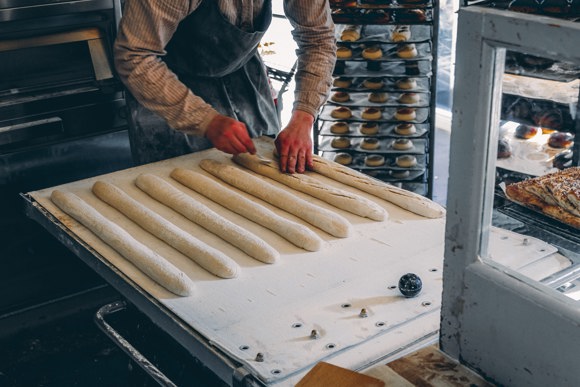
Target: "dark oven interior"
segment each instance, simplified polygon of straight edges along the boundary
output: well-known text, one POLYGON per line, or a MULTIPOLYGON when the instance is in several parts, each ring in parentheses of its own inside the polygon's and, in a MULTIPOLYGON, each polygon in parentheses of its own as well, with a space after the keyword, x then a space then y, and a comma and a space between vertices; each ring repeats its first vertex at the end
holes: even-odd
MULTIPOLYGON (((106 293, 103 281, 55 239, 24 215, 19 193, 48 187, 132 166, 125 114, 124 91, 114 72, 111 50, 121 9, 119 0, 0 0, 0 214, 0 336, 51 316, 39 314, 34 318, 17 316, 38 307, 59 304, 54 300, 67 300, 69 313, 75 308, 71 300, 87 294, 106 293)), ((55 315, 64 312, 52 310, 55 315)))

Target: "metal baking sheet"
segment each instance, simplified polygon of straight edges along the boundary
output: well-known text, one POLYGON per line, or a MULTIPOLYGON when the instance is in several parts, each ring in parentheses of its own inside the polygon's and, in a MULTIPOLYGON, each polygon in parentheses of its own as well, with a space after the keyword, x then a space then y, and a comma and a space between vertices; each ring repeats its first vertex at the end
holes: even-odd
MULTIPOLYGON (((264 384, 285 385, 321 360, 343 359, 352 370, 370 364, 385 353, 396 353, 402 341, 392 337, 398 348, 388 345, 388 335, 398 335, 405 326, 419 320, 424 321, 404 338, 405 345, 433 334, 433 326, 437 324, 440 303, 443 248, 444 219, 426 219, 371 196, 321 177, 325 182, 360 194, 382 205, 390 214, 389 220, 382 222, 370 221, 333 208, 326 204, 300 193, 295 194, 321 206, 340 213, 354 225, 354 234, 347 239, 336 239, 318 229, 313 230, 324 240, 324 249, 315 253, 301 250, 270 231, 229 211, 173 181, 168 175, 175 166, 198 170, 198 160, 208 158, 231 163, 230 157, 214 149, 29 193, 32 199, 35 215, 50 227, 64 230, 86 248, 78 254, 95 256, 94 267, 107 266, 123 281, 121 288, 133 287, 159 306, 159 311, 149 310, 158 319, 174 315, 179 332, 177 336, 183 340, 182 332, 194 332, 234 362, 242 365, 251 375, 264 384), (142 242, 173 263, 196 283, 197 292, 191 297, 176 297, 152 281, 88 230, 60 211, 48 198, 54 188, 75 193, 142 242), (220 279, 206 272, 186 257, 150 234, 95 197, 89 189, 96 180, 104 180, 116 185, 133 197, 165 218, 226 253, 242 267, 240 277, 233 279, 220 279), (227 218, 263 238, 282 253, 280 262, 269 266, 255 260, 141 192, 132 182, 141 173, 154 173, 227 218), (407 299, 401 296, 396 288, 397 280, 408 271, 423 277, 424 289, 417 298, 407 299), (320 338, 315 340, 310 338, 311 329, 319 330, 320 338), (255 361, 257 352, 264 353, 264 362, 255 361), (367 309, 368 317, 359 317, 361 308, 367 309), (374 347, 374 341, 381 344, 380 348, 374 347)), ((256 141, 262 155, 273 150, 271 139, 256 141)), ((265 204, 269 208, 295 221, 304 224, 301 220, 265 204)))
POLYGON ((387 74, 390 76, 395 76, 430 77, 432 74, 431 60, 427 58, 421 60, 413 59, 400 59, 388 61, 352 61, 346 60, 337 62, 334 71, 334 76, 367 77, 372 77, 383 76, 387 74), (418 62, 418 73, 409 74, 405 64, 414 61, 418 62))
MULTIPOLYGON (((339 42, 347 44, 349 43, 353 44, 364 43, 401 43, 399 42, 393 42, 391 38, 392 31, 397 27, 393 25, 385 27, 385 26, 368 25, 364 26, 354 26, 360 29, 360 34, 361 36, 359 40, 352 42, 346 42, 341 40, 342 32, 347 28, 352 27, 348 25, 342 25, 336 28, 336 37, 339 42)), ((403 43, 418 43, 427 41, 431 39, 431 26, 425 25, 410 25, 410 39, 403 43)))
POLYGON ((381 109, 382 113, 382 118, 375 120, 362 119, 362 113, 365 108, 358 107, 354 107, 351 109, 352 113, 352 117, 348 119, 338 119, 331 116, 331 111, 339 106, 336 105, 324 105, 319 117, 320 119, 330 121, 362 121, 385 122, 400 122, 423 123, 429 118, 429 108, 416 108, 416 118, 413 120, 405 121, 401 121, 394 118, 397 109, 392 107, 388 107, 381 109))
POLYGON ((351 43, 342 43, 338 46, 349 46, 352 51, 352 56, 349 58, 337 58, 338 61, 366 61, 377 62, 400 61, 405 61, 430 60, 432 59, 430 42, 416 43, 408 43, 368 43, 364 44, 360 43, 359 44, 351 43), (403 58, 398 56, 397 52, 397 48, 407 44, 414 44, 418 54, 412 58, 403 58), (367 59, 362 56, 362 53, 364 49, 372 46, 378 46, 381 48, 382 54, 381 58, 373 59, 367 59))
MULTIPOLYGON (((412 139, 412 144, 411 148, 404 150, 394 149, 393 146, 394 139, 379 139, 378 148, 371 150, 363 148, 361 145, 365 138, 351 138, 351 145, 347 148, 336 148, 332 146, 332 140, 336 137, 341 137, 337 135, 333 137, 328 136, 323 138, 319 145, 319 149, 322 151, 332 151, 339 152, 348 150, 366 154, 398 155, 407 154, 426 154, 426 139, 412 139)), ((375 136, 366 136, 371 138, 375 136)))
POLYGON ((372 76, 369 78, 380 78, 384 84, 382 88, 378 89, 370 89, 364 86, 364 81, 370 77, 352 77, 339 76, 352 79, 352 85, 348 88, 343 88, 333 87, 332 91, 340 90, 350 92, 352 91, 357 92, 387 91, 404 93, 405 92, 424 92, 429 93, 430 85, 429 78, 412 76, 416 82, 416 87, 406 90, 401 89, 397 86, 397 82, 403 78, 407 78, 406 74, 402 77, 396 77, 372 76))
POLYGON ((349 129, 348 133, 341 134, 331 133, 330 127, 337 121, 320 121, 322 124, 319 133, 320 136, 336 136, 338 135, 346 137, 382 137, 409 138, 418 138, 422 137, 429 132, 429 124, 427 123, 415 125, 417 130, 415 134, 411 135, 400 135, 394 131, 396 124, 388 123, 383 123, 379 124, 379 130, 377 134, 373 135, 366 135, 360 132, 361 122, 356 122, 346 123, 349 125, 349 129))
POLYGON ((392 92, 385 96, 386 100, 383 102, 370 102, 369 97, 371 92, 349 92, 349 100, 344 102, 338 102, 333 100, 332 97, 333 92, 327 103, 340 106, 357 107, 355 106, 370 107, 428 107, 430 104, 430 93, 417 93, 418 101, 411 104, 407 104, 399 102, 399 97, 405 93, 399 92, 392 92))

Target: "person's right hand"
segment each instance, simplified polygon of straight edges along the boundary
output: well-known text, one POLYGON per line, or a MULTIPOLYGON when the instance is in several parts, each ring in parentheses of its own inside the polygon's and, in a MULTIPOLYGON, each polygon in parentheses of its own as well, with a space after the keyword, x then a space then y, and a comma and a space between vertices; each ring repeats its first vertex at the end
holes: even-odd
POLYGON ((217 149, 230 154, 248 153, 252 154, 256 154, 256 149, 244 123, 223 115, 218 115, 212 119, 206 131, 205 136, 214 146, 217 149))

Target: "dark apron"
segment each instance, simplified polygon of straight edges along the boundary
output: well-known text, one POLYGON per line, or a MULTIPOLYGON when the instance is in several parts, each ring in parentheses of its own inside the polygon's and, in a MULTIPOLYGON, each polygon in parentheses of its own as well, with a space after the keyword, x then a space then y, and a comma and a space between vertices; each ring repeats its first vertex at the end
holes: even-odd
MULTIPOLYGON (((257 51, 257 47, 271 21, 272 15, 271 0, 266 0, 260 17, 254 21, 254 32, 248 32, 230 23, 222 15, 216 0, 205 0, 193 13, 183 20, 166 48, 167 54, 163 59, 183 83, 220 113, 243 122, 247 127, 251 137, 276 134, 279 130, 280 126, 265 67, 257 51)), ((145 108, 132 98, 128 102, 131 114, 130 137, 133 156, 136 162, 140 164, 152 162, 210 148, 212 144, 203 137, 186 135, 169 127, 161 117, 145 108)))

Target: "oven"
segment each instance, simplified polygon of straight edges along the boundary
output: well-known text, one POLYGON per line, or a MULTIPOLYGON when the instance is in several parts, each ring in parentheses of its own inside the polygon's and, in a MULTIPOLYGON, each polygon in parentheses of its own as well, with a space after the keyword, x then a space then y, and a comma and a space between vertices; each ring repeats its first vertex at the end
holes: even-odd
POLYGON ((80 179, 132 166, 125 114, 125 99, 122 85, 115 74, 112 57, 112 47, 121 10, 120 0, 0 0, 0 214, 0 332, 4 335, 39 321, 74 311, 76 303, 87 304, 86 299, 93 297, 96 304, 109 296, 108 286, 64 247, 24 215, 19 193, 80 179), (67 304, 66 310, 58 310, 57 304, 67 304))

